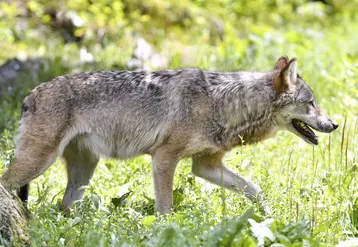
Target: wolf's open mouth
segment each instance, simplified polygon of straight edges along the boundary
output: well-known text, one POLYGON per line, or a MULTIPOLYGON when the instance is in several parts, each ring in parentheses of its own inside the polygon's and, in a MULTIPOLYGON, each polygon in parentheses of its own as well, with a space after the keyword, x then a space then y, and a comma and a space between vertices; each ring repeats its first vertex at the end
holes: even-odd
POLYGON ((311 143, 317 145, 318 143, 317 137, 314 132, 310 129, 308 125, 304 123, 304 122, 297 119, 293 119, 292 122, 293 127, 304 137, 311 143))

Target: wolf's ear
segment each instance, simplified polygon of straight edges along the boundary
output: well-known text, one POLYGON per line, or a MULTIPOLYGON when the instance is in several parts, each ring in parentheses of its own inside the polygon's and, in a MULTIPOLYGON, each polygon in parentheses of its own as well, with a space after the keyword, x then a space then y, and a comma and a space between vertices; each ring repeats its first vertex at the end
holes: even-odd
POLYGON ((296 58, 292 58, 284 68, 280 71, 279 75, 275 78, 274 85, 275 88, 278 93, 282 93, 288 89, 292 86, 296 84, 297 78, 297 62, 296 58))
POLYGON ((275 65, 274 70, 281 70, 286 67, 286 66, 289 62, 289 58, 286 56, 281 56, 277 61, 275 65))
POLYGON ((292 58, 288 63, 285 68, 281 71, 281 77, 285 78, 285 80, 291 84, 295 84, 297 80, 297 62, 296 58, 292 58))

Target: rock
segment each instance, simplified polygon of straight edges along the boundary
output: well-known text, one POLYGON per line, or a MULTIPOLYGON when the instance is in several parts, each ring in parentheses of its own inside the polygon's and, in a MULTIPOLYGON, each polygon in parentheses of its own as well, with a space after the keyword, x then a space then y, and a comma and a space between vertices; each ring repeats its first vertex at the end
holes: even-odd
POLYGON ((22 76, 26 73, 27 80, 38 81, 38 77, 41 70, 45 66, 42 60, 37 58, 33 58, 26 60, 22 61, 16 58, 13 59, 9 60, 0 66, 0 89, 5 88, 11 91, 11 87, 13 87, 15 82, 22 76))
POLYGON ((138 38, 137 40, 136 47, 134 50, 132 57, 126 64, 129 70, 143 70, 160 69, 167 68, 169 63, 169 59, 163 55, 156 52, 152 47, 146 40, 142 38, 138 38))
POLYGON ((146 61, 150 59, 154 52, 151 46, 147 41, 142 38, 139 38, 137 41, 136 47, 134 51, 133 57, 134 57, 142 61, 146 61))
POLYGON ((8 85, 16 79, 25 68, 25 65, 19 60, 15 58, 15 59, 8 60, 6 63, 0 66, 0 85, 8 85))

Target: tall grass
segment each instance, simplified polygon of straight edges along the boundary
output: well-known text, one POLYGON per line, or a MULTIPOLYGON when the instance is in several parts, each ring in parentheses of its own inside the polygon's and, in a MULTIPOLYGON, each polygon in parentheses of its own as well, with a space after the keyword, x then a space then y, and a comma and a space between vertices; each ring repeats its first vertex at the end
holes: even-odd
MULTIPOLYGON (((260 185, 273 211, 271 216, 260 215, 258 208, 242 196, 212 185, 192 175, 190 160, 184 160, 178 165, 174 186, 174 213, 168 216, 155 216, 150 161, 149 155, 130 160, 108 160, 102 159, 82 201, 77 202, 71 216, 66 218, 59 212, 58 207, 66 185, 66 174, 60 158, 41 176, 32 182, 29 205, 32 217, 29 223, 32 246, 309 246, 331 246, 349 239, 358 237, 357 136, 358 111, 357 94, 358 57, 357 38, 358 23, 352 12, 343 10, 323 24, 324 20, 314 21, 314 16, 305 16, 301 23, 290 22, 284 23, 278 28, 262 22, 252 23, 247 19, 241 32, 236 31, 234 23, 226 23, 223 28, 226 36, 223 40, 215 42, 209 39, 205 33, 194 37, 199 28, 175 27, 177 40, 182 36, 181 43, 169 37, 158 41, 157 49, 170 57, 169 68, 192 67, 221 70, 271 70, 280 55, 296 56, 298 60, 298 71, 312 88, 319 104, 340 126, 338 130, 330 134, 320 134, 320 146, 313 147, 292 134, 286 132, 278 133, 274 138, 255 145, 238 147, 225 155, 225 163, 244 176, 260 185), (185 50, 189 55, 189 62, 183 63, 185 50)), ((104 45, 89 43, 86 48, 95 58, 94 63, 84 63, 79 60, 80 49, 87 44, 85 39, 82 44, 66 43, 56 39, 40 45, 29 43, 29 56, 41 54, 45 64, 37 78, 32 78, 26 72, 14 86, 1 94, 0 109, 0 174, 14 159, 14 143, 22 100, 34 86, 55 76, 69 72, 116 68, 125 68, 125 60, 131 56, 133 39, 124 35, 116 42, 110 40, 104 45)), ((272 11, 268 17, 271 22, 280 19, 278 13, 287 13, 292 10, 285 3, 280 11, 272 11)), ((152 41, 157 36, 148 34, 152 41)), ((233 3, 230 8, 240 8, 233 3)), ((291 20, 297 20, 298 16, 292 16, 291 20)))

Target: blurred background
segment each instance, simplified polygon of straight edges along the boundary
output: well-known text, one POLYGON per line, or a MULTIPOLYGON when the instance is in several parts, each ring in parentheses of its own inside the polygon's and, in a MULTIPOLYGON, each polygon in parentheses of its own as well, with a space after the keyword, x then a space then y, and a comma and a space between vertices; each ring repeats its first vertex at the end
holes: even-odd
MULTIPOLYGON (((18 117, 22 98, 36 85, 58 75, 71 72, 108 69, 149 69, 154 70, 166 68, 196 67, 220 70, 270 70, 280 55, 297 56, 299 63, 299 71, 315 90, 324 90, 318 96, 328 96, 347 77, 352 76, 355 72, 358 53, 357 19, 358 1, 336 0, 311 1, 307 0, 258 0, 244 1, 222 0, 185 0, 179 1, 141 0, 61 0, 57 1, 43 0, 9 0, 0 2, 0 103, 0 133, 7 127, 11 129, 18 117), (337 75, 337 71, 347 72, 348 68, 348 73, 337 75), (318 85, 323 82, 323 88, 318 85)), ((351 92, 353 86, 347 85, 347 91, 351 92)), ((333 97, 342 97, 343 93, 333 97)))

